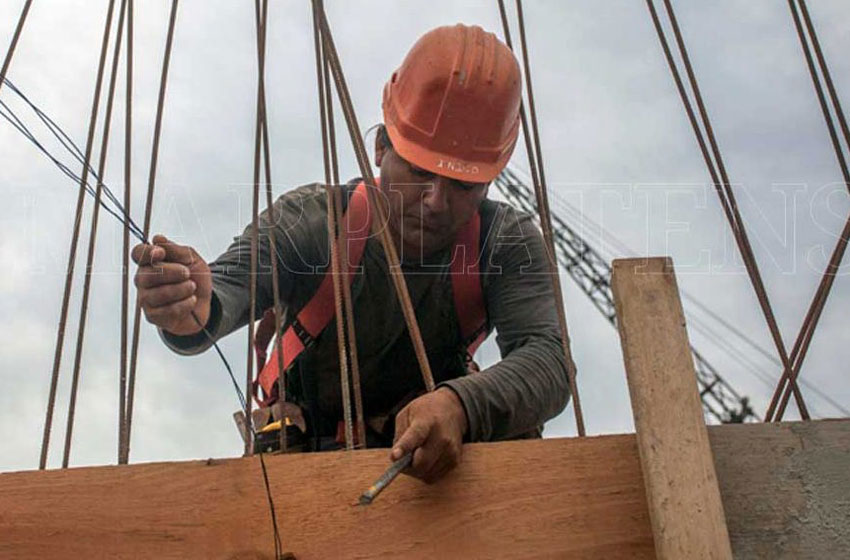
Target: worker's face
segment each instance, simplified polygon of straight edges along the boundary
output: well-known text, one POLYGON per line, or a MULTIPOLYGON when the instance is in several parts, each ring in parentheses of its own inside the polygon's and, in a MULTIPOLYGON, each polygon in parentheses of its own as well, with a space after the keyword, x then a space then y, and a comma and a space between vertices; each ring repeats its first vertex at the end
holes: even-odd
POLYGON ((376 164, 380 169, 380 187, 389 202, 389 230, 403 258, 409 261, 428 256, 451 245, 459 229, 471 219, 486 196, 489 183, 466 183, 435 174, 420 168, 402 158, 394 149, 384 146, 379 139, 376 143, 376 164))

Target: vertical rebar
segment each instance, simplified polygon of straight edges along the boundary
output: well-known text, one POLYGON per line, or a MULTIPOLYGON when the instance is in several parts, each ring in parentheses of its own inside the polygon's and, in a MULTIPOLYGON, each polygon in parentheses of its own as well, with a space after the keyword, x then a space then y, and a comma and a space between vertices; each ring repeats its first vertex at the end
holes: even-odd
POLYGON ((319 20, 322 40, 336 87, 341 107, 345 117, 357 161, 366 184, 370 206, 378 218, 372 222, 372 231, 379 236, 386 258, 390 275, 399 301, 418 362, 426 391, 433 391, 435 384, 411 301, 394 243, 386 227, 387 217, 386 201, 375 194, 376 183, 360 131, 349 92, 324 10, 319 7, 319 20))
MULTIPOLYGON (((520 107, 521 121, 535 189, 538 212, 549 259, 548 263, 561 335, 561 344, 567 370, 569 387, 572 397, 578 435, 583 437, 586 433, 576 379, 576 367, 571 355, 570 344, 563 294, 555 249, 541 147, 537 122, 523 13, 521 0, 516 0, 516 5, 529 110, 531 118, 531 134, 533 138, 533 147, 529 135, 529 125, 523 103, 520 107)), ((506 38, 510 47, 509 30, 506 20, 503 20, 506 38)), ((500 0, 500 13, 505 16, 504 6, 500 0)))
POLYGON ((127 0, 122 0, 118 21, 110 78, 107 95, 107 104, 104 118, 100 154, 97 173, 98 180, 94 196, 95 200, 92 214, 84 280, 74 360, 72 374, 72 380, 66 429, 62 467, 67 468, 69 463, 82 357, 95 252, 103 183, 106 170, 106 163, 118 65, 120 54, 127 0))
POLYGON ((60 315, 48 401, 42 443, 39 468, 44 470, 46 466, 59 373, 71 290, 84 203, 84 198, 90 166, 90 161, 93 145, 109 37, 114 9, 114 0, 110 0, 105 23, 91 112, 79 191, 76 206, 74 224, 70 248, 60 315))
POLYGON ((3 65, 0 69, 0 89, 2 89, 8 69, 11 63, 18 42, 28 15, 29 10, 33 0, 26 0, 20 16, 8 50, 4 59, 3 65))
MULTIPOLYGON (((143 229, 143 236, 147 241, 149 237, 159 149, 167 81, 179 0, 172 0, 165 50, 161 74, 155 121, 151 160, 148 179, 144 222, 143 229)), ((137 358, 140 330, 141 307, 137 298, 135 307, 128 383, 125 422, 125 451, 119 462, 123 464, 128 463, 134 402, 137 358)))
MULTIPOLYGON (((123 231, 122 280, 120 361, 119 382, 118 460, 119 464, 126 448, 125 433, 127 389, 128 347, 130 243, 130 225, 125 221, 123 231)), ((127 217, 131 216, 131 186, 132 146, 133 38, 133 0, 128 0, 127 11, 126 84, 124 162, 124 210, 127 217)))

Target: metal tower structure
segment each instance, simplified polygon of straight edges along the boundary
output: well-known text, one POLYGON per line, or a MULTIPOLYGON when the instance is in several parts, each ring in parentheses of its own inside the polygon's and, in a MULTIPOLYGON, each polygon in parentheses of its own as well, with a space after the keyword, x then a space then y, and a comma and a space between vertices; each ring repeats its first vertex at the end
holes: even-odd
MULTIPOLYGON (((556 213, 552 212, 551 217, 554 235, 554 241, 560 266, 565 270, 613 327, 616 315, 610 281, 612 272, 610 264, 556 213)), ((705 414, 722 423, 738 423, 758 420, 746 397, 740 396, 692 344, 691 349, 693 355, 698 384, 705 414)), ((519 209, 537 217, 534 191, 521 180, 510 168, 506 168, 494 183, 506 199, 519 209)))

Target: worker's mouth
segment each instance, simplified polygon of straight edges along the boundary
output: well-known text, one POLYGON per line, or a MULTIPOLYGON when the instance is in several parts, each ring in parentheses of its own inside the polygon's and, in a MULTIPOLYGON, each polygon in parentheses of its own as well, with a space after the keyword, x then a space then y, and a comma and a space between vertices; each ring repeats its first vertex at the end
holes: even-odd
POLYGON ((449 229, 447 225, 442 223, 439 221, 426 219, 420 216, 406 216, 406 219, 404 220, 403 227, 408 228, 407 231, 413 233, 421 231, 424 234, 432 236, 445 235, 449 229))

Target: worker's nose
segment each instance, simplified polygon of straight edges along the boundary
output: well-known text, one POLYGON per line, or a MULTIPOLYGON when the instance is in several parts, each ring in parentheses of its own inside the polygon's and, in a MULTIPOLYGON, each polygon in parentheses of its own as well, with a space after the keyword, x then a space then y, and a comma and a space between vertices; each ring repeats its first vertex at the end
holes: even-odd
POLYGON ((449 197, 451 190, 450 180, 438 176, 433 179, 431 184, 427 186, 424 192, 423 199, 424 210, 428 213, 433 214, 440 214, 446 212, 449 208, 449 197))

